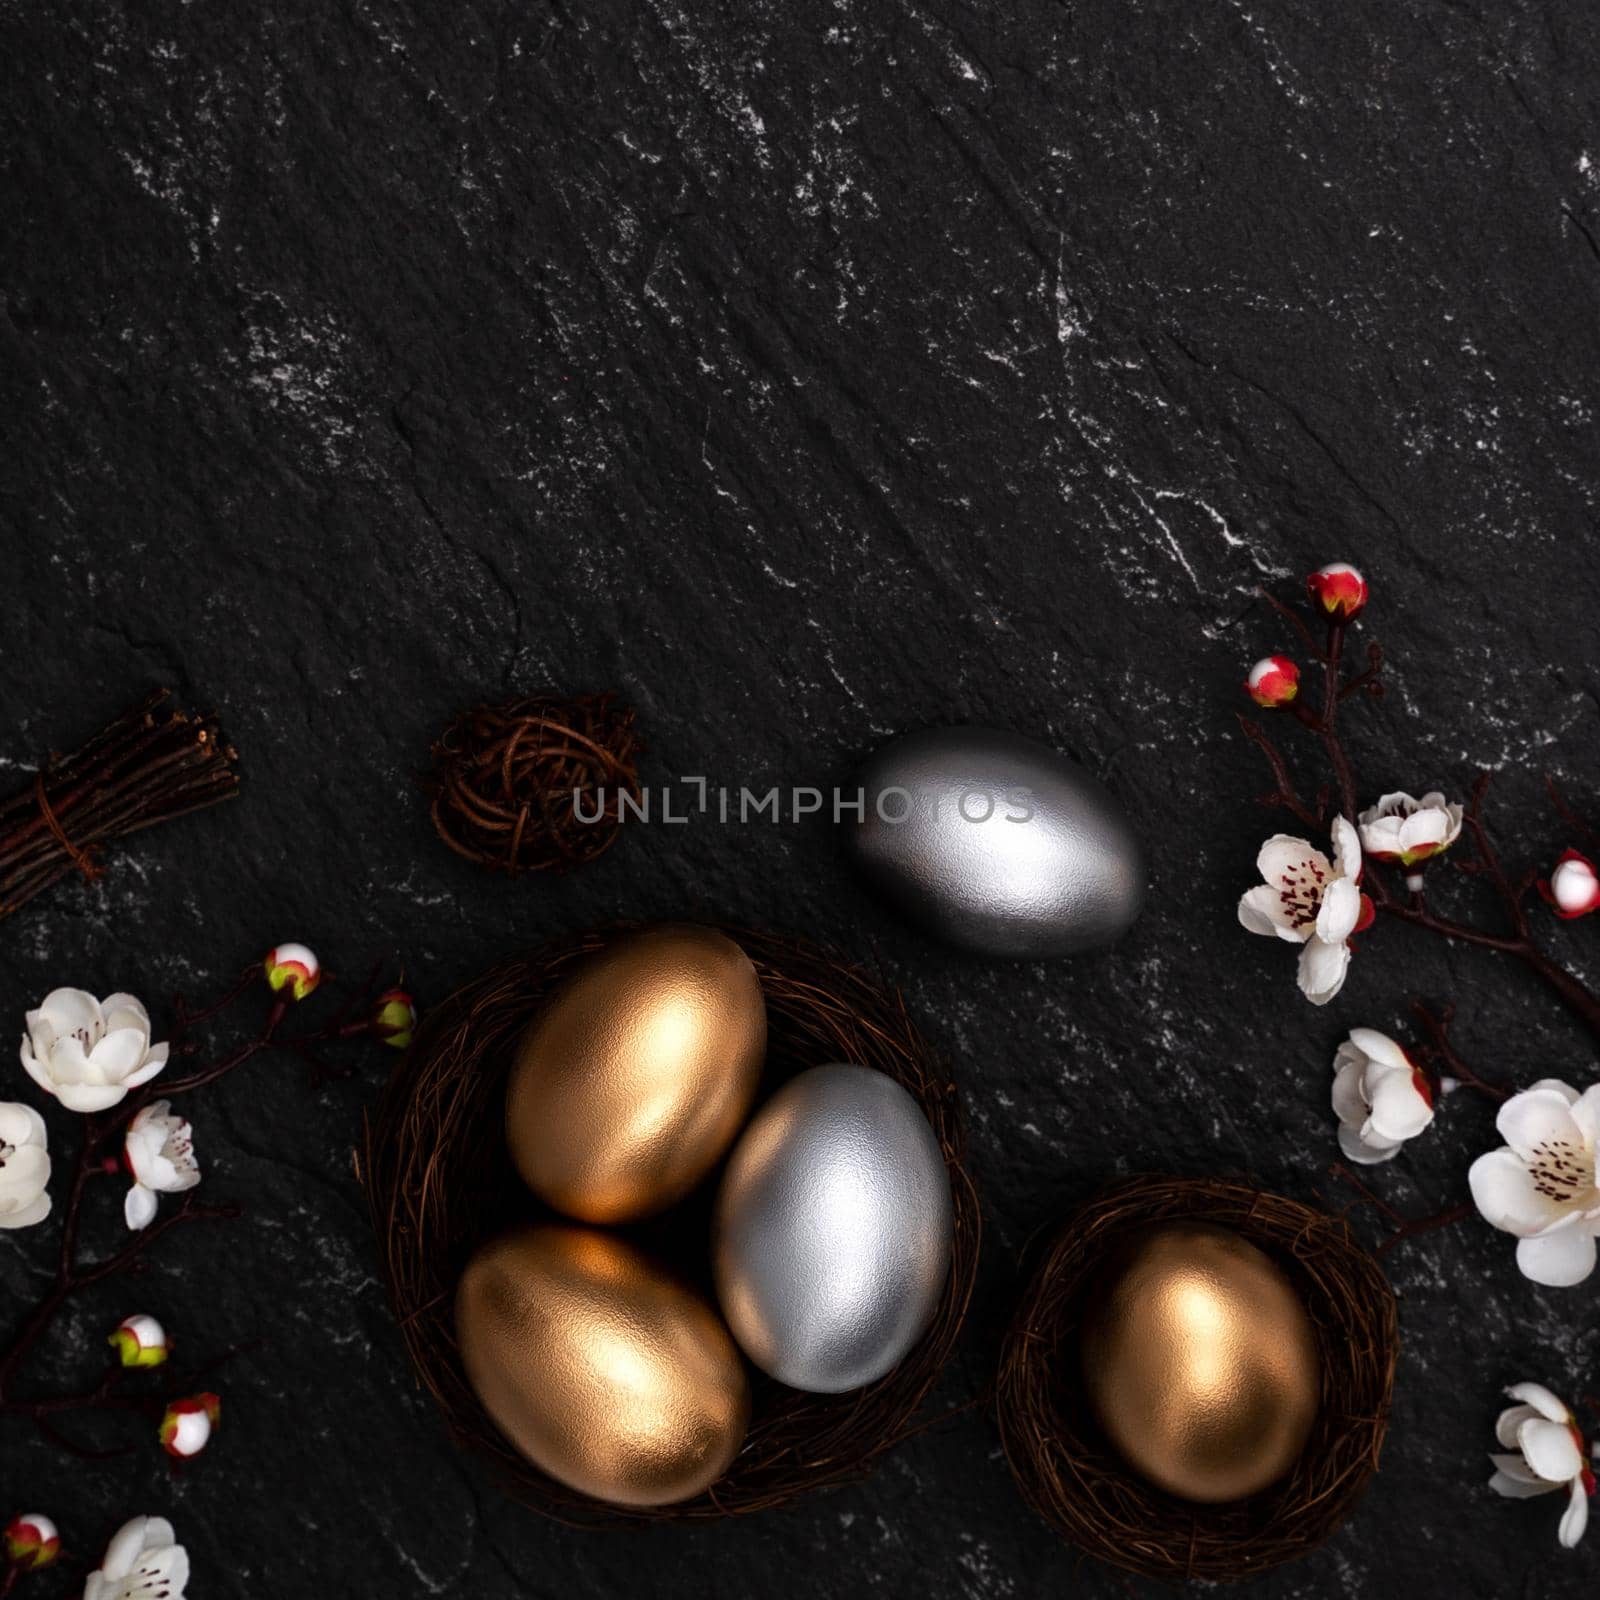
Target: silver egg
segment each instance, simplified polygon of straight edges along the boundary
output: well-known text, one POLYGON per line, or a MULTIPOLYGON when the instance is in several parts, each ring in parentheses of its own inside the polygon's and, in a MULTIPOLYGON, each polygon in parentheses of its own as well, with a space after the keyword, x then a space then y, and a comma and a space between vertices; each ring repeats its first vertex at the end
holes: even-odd
POLYGON ((1033 958, 1067 955, 1113 942, 1133 924, 1142 909, 1146 879, 1145 854, 1121 807, 1097 780, 1060 752, 1016 734, 974 726, 918 731, 890 742, 869 759, 860 776, 862 817, 850 823, 850 850, 867 879, 909 918, 958 947, 991 956, 1033 958))
POLYGON ((713 1265, 722 1312, 743 1351, 764 1372, 797 1389, 828 1394, 853 1390, 886 1374, 909 1352, 931 1321, 948 1276, 953 1230, 950 1186, 940 1147, 920 1106, 904 1088, 882 1072, 857 1065, 831 1064, 808 1069, 780 1088, 756 1114, 733 1150, 716 1202, 713 1265))

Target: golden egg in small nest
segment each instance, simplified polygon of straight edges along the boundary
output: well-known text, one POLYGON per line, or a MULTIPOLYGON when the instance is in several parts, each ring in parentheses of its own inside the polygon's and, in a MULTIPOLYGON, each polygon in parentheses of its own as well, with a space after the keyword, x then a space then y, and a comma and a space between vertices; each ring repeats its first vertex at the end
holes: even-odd
POLYGON ((505 1099, 507 1139, 515 1166, 526 1184, 555 1210, 582 1221, 610 1225, 660 1212, 687 1194, 724 1154, 749 1112, 762 1068, 768 1034, 765 1003, 755 966, 737 943, 713 928, 663 924, 621 937, 578 967, 529 1026, 516 1052, 505 1099))
POLYGON ((1303 1302, 1284 1272, 1255 1245, 1220 1227, 1160 1223, 1140 1230, 1119 1244, 1094 1285, 1081 1336, 1082 1373, 1092 1410, 1107 1439, 1128 1464, 1157 1487, 1193 1502, 1218 1503, 1242 1499, 1265 1489, 1289 1472, 1305 1447, 1321 1400, 1322 1371, 1315 1334, 1303 1302))
POLYGON ((462 1275, 454 1304, 457 1336, 466 1375, 489 1417, 520 1454, 550 1476, 583 1493, 615 1505, 641 1507, 670 1504, 700 1494, 724 1474, 746 1437, 750 1406, 748 1379, 732 1338, 709 1304, 631 1245, 606 1231, 548 1223, 516 1229, 479 1248, 462 1275))

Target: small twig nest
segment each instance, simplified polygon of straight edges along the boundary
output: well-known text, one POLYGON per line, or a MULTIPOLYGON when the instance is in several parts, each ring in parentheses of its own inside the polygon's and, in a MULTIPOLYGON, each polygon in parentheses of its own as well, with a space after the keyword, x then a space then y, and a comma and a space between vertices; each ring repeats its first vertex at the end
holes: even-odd
POLYGON ((640 793, 636 765, 640 748, 633 709, 617 704, 612 694, 593 694, 567 700, 552 695, 530 696, 497 706, 483 706, 461 713, 433 746, 434 768, 427 785, 432 795, 431 816, 440 838, 462 857, 513 875, 541 871, 568 872, 602 855, 615 840, 624 819, 624 795, 637 803, 640 793))
MULTIPOLYGON (((454 1331, 453 1298, 459 1274, 475 1246, 514 1222, 549 1214, 516 1178, 504 1140, 504 1093, 515 1042, 554 988, 582 960, 631 928, 618 926, 559 939, 534 953, 497 964, 429 1014, 367 1126, 360 1168, 376 1227, 382 1268, 416 1375, 435 1397, 456 1440, 495 1467, 511 1495, 540 1513, 580 1526, 640 1526, 680 1519, 704 1520, 765 1510, 863 1475, 881 1454, 914 1431, 914 1418, 950 1356, 965 1317, 976 1273, 981 1223, 975 1191, 962 1161, 963 1138, 954 1084, 911 1022, 899 994, 879 988, 861 969, 801 939, 726 928, 756 964, 768 1010, 768 1051, 763 1091, 813 1065, 848 1060, 885 1071, 918 1098, 936 1134, 949 1172, 954 1213, 953 1265, 936 1315, 920 1342, 889 1375, 843 1396, 803 1394, 753 1372, 753 1412, 748 1438, 725 1476, 697 1499, 651 1509, 616 1508, 567 1488, 522 1459, 495 1429, 466 1380, 454 1331)), ((703 1286, 708 1284, 709 1184, 642 1233, 652 1254, 703 1286)))
POLYGON ((1309 1552, 1338 1529, 1375 1470, 1388 1423, 1398 1341, 1395 1298, 1380 1268, 1342 1222, 1293 1201, 1229 1180, 1145 1176, 1106 1188, 1065 1222, 1049 1241, 1006 1335, 997 1383, 998 1417, 1006 1455, 1024 1498, 1073 1545, 1104 1562, 1161 1579, 1227 1581, 1248 1577, 1309 1552), (1250 1499, 1226 1505, 1199 1505, 1173 1497, 1147 1483, 1113 1453, 1094 1422, 1079 1377, 1079 1335, 1095 1273, 1119 1239, 1132 1230, 1171 1219, 1230 1228, 1273 1258, 1295 1284, 1313 1324, 1324 1370, 1320 1411, 1299 1463, 1286 1479, 1250 1499))

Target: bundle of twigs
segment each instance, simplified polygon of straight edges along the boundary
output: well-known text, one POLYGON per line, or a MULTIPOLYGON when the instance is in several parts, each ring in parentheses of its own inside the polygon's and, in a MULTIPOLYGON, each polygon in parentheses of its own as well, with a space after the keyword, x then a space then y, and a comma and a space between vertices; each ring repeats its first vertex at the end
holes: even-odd
POLYGON ((211 715, 191 716, 166 705, 171 691, 161 688, 111 722, 74 753, 63 757, 51 755, 28 783, 0 804, 0 918, 6 917, 74 870, 90 881, 100 875, 99 853, 108 842, 234 797, 238 790, 237 755, 211 715))

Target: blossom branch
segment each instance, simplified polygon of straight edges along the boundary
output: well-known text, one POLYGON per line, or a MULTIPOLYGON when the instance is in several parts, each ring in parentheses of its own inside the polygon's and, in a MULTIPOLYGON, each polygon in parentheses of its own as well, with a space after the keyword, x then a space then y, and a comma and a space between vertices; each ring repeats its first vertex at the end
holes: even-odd
POLYGON ((1376 1250, 1375 1254, 1382 1256, 1407 1239, 1446 1227, 1476 1215, 1476 1206, 1469 1200, 1457 1204, 1432 1215, 1403 1222, 1376 1250))
MULTIPOLYGON (((64 1414, 88 1411, 133 1413, 159 1423, 168 1412, 168 1403, 161 1395, 125 1393, 118 1387, 128 1375, 126 1367, 112 1366, 93 1387, 84 1391, 33 1399, 9 1399, 0 1401, 0 1413, 22 1416, 32 1421, 40 1433, 57 1445, 82 1459, 97 1460, 111 1459, 129 1453, 126 1446, 106 1448, 87 1446, 65 1433, 56 1419, 64 1414)), ((235 1345, 222 1352, 218 1357, 180 1375, 166 1375, 165 1392, 192 1393, 202 1381, 252 1345, 235 1345)))
MULTIPOLYGON (((1485 818, 1490 773, 1479 773, 1464 805, 1437 794, 1389 793, 1358 813, 1355 774, 1337 719, 1339 705, 1358 694, 1381 695, 1383 651, 1369 643, 1365 669, 1346 674, 1347 626, 1368 602, 1367 584, 1348 563, 1331 563, 1308 576, 1309 597, 1328 619, 1326 646, 1312 651, 1322 669, 1318 705, 1301 698, 1301 668, 1287 656, 1265 656, 1250 669, 1244 688, 1257 706, 1286 711, 1318 738, 1333 772, 1343 811, 1328 820, 1332 856, 1309 840, 1279 835, 1264 842, 1256 861, 1263 881, 1240 896, 1238 918, 1245 930, 1299 946, 1299 986, 1313 1004, 1327 1004, 1341 989, 1358 934, 1381 914, 1449 939, 1513 956, 1539 976, 1600 1040, 1600 993, 1543 948, 1528 899, 1535 886, 1555 916, 1567 921, 1600 912, 1600 867, 1570 846, 1545 875, 1508 869, 1485 818), (1468 843, 1460 870, 1485 882, 1500 911, 1485 924, 1440 913, 1427 898, 1428 868, 1465 833, 1468 843)), ((1478 1213, 1494 1227, 1517 1238, 1517 1268, 1533 1282, 1563 1288, 1587 1281, 1600 1261, 1600 1176, 1596 1122, 1600 1084, 1583 1091, 1550 1076, 1519 1093, 1477 1074, 1457 1052, 1449 1036, 1452 1010, 1437 1014, 1419 1000, 1411 1009, 1428 1042, 1413 1054, 1378 1030, 1354 1027, 1335 1055, 1331 1099, 1343 1154, 1365 1167, 1387 1161, 1432 1122, 1440 1091, 1464 1084, 1500 1105, 1494 1122, 1505 1144, 1475 1159, 1466 1177, 1471 1198, 1424 1217, 1404 1217, 1342 1164, 1329 1169, 1386 1217, 1393 1230, 1378 1252, 1478 1213)), ((1241 718, 1246 733, 1263 752, 1278 787, 1266 799, 1318 824, 1326 812, 1303 805, 1281 753, 1260 727, 1241 718)), ((1582 824, 1547 778, 1556 811, 1591 843, 1600 835, 1582 824)), ((1282 603, 1271 600, 1305 642, 1310 632, 1282 603)), ((1563 1543, 1576 1542, 1582 1519, 1563 1525, 1563 1543)), ((1556 1421, 1563 1408, 1546 1395, 1556 1421)))
MULTIPOLYGON (((1365 875, 1362 885, 1377 912, 1448 939, 1515 957, 1542 979, 1600 1040, 1600 995, 1542 948, 1535 936, 1525 901, 1537 875, 1513 881, 1492 841, 1483 809, 1491 776, 1482 772, 1474 783, 1470 802, 1460 818, 1473 843, 1474 857, 1464 870, 1487 879, 1502 907, 1507 929, 1498 932, 1436 912, 1420 886, 1420 867, 1407 866, 1409 894, 1398 894, 1380 869, 1365 875)), ((1285 709, 1319 739, 1333 773, 1343 815, 1353 822, 1358 819, 1358 784, 1336 716, 1341 702, 1359 692, 1381 696, 1383 651, 1377 643, 1368 644, 1366 668, 1347 677, 1343 668, 1348 622, 1365 605, 1365 584, 1347 568, 1340 580, 1355 583, 1343 597, 1317 587, 1333 568, 1312 576, 1311 591, 1330 611, 1326 643, 1319 649, 1299 613, 1271 594, 1264 594, 1273 609, 1290 622, 1322 668, 1320 707, 1312 710, 1298 697, 1299 672, 1292 662, 1275 656, 1257 666, 1248 685, 1252 696, 1263 707, 1285 709)), ((1276 784, 1263 803, 1285 807, 1308 827, 1323 827, 1326 803, 1312 809, 1301 800, 1282 753, 1257 722, 1241 716, 1241 728, 1263 753, 1276 784)), ((1559 812, 1582 828, 1552 783, 1550 792, 1559 812)))
POLYGON ((1337 729, 1337 715, 1342 696, 1342 662, 1346 630, 1344 621, 1337 616, 1329 623, 1326 648, 1323 653, 1324 679, 1324 696, 1322 712, 1316 728, 1335 774, 1344 815, 1353 823, 1358 813, 1355 782, 1350 762, 1337 729))
POLYGON ((185 1033, 229 1009, 260 981, 261 965, 253 961, 242 970, 234 986, 209 1005, 197 1011, 191 1010, 185 997, 179 992, 172 997, 175 1031, 185 1033))
POLYGON ((1329 1164, 1328 1170, 1330 1174, 1358 1192, 1365 1201, 1378 1210, 1395 1224, 1402 1225, 1405 1220, 1401 1214, 1362 1180, 1348 1167, 1341 1163, 1335 1162, 1329 1164))
MULTIPOLYGON (((1369 891, 1379 912, 1455 941, 1514 956, 1542 978, 1600 1040, 1600 997, 1566 968, 1549 956, 1534 940, 1524 909, 1502 871, 1497 874, 1505 886, 1500 895, 1508 907, 1517 906, 1512 934, 1497 934, 1435 913, 1420 893, 1406 903, 1395 898, 1376 876, 1369 891)), ((1492 880, 1498 868, 1488 869, 1492 880)))
POLYGON ((1473 1215, 1476 1207, 1470 1200, 1422 1218, 1406 1218, 1373 1190, 1350 1169, 1341 1163, 1330 1163, 1329 1172, 1359 1193, 1362 1199, 1377 1209, 1394 1225, 1393 1232, 1376 1250, 1375 1254, 1383 1255, 1407 1239, 1454 1224, 1473 1215))
POLYGON ((75 1440, 61 1429, 51 1416, 46 1414, 32 1417, 33 1424, 41 1436, 78 1459, 88 1461, 106 1461, 129 1455, 133 1447, 126 1445, 99 1447, 87 1446, 75 1440))
POLYGON ((1455 1013, 1454 1005, 1447 1006, 1442 1015, 1435 1015, 1423 1001, 1415 1000, 1411 1007, 1412 1014, 1428 1036, 1427 1057, 1438 1087, 1438 1064, 1448 1068, 1448 1075, 1461 1084, 1502 1103, 1510 1093, 1506 1088, 1484 1079, 1471 1069, 1455 1049, 1447 1033, 1455 1013))
POLYGON ((1374 640, 1368 644, 1368 667, 1361 673, 1345 681, 1339 691, 1339 703, 1364 690, 1373 698, 1382 698, 1384 690, 1381 680, 1381 670, 1384 658, 1383 647, 1374 640))
POLYGON ((1560 817, 1593 848, 1600 849, 1600 832, 1578 817, 1561 792, 1553 777, 1547 774, 1545 780, 1547 792, 1554 808, 1560 817))
MULTIPOLYGON (((253 964, 221 998, 198 1010, 175 998, 173 1032, 167 1046, 148 1047, 149 1019, 138 1002, 123 994, 101 1004, 78 990, 57 990, 30 1018, 23 1065, 70 1108, 84 1113, 80 1145, 61 1209, 61 1229, 54 1273, 42 1295, 0 1354, 0 1414, 20 1415, 71 1452, 98 1458, 107 1452, 88 1450, 63 1434, 52 1419, 65 1411, 162 1411, 162 1401, 118 1390, 120 1374, 115 1368, 87 1391, 49 1396, 18 1396, 18 1377, 65 1303, 85 1289, 119 1275, 140 1273, 161 1237, 192 1222, 240 1217, 236 1204, 201 1204, 191 1190, 199 1178, 186 1121, 169 1115, 163 1101, 214 1083, 272 1047, 298 1053, 312 1067, 314 1081, 327 1073, 314 1047, 361 1035, 404 1048, 417 1017, 409 996, 395 988, 373 998, 380 968, 319 1028, 287 1037, 280 1031, 290 1003, 317 988, 321 974, 315 957, 302 946, 279 946, 265 962, 266 981, 276 993, 258 1034, 184 1076, 156 1082, 166 1060, 198 1054, 192 1032, 229 1009, 262 980, 263 966, 253 964), (121 1247, 90 1262, 82 1259, 80 1236, 92 1178, 118 1170, 118 1150, 136 1182, 124 1209, 133 1234, 121 1247), (112 1027, 121 1027, 122 1056, 96 1056, 93 1049, 112 1027), (125 1046, 129 1028, 143 1033, 144 1047, 129 1060, 125 1046), (186 1191, 164 1215, 157 1212, 157 1193, 186 1191), (72 1041, 65 1058, 55 1056, 56 1039, 72 1041), (99 1075, 86 1082, 85 1063, 99 1075)), ((213 1395, 172 1402, 163 1421, 163 1442, 174 1456, 201 1448, 212 1422, 213 1395), (166 1425, 177 1413, 174 1430, 189 1429, 175 1444, 168 1442, 166 1425)), ((127 1318, 114 1337, 133 1341, 122 1353, 125 1365, 156 1365, 165 1357, 164 1333, 152 1318, 127 1318), (140 1323, 162 1341, 154 1361, 142 1359, 140 1323)))
POLYGON ((1255 591, 1285 620, 1291 625, 1310 654, 1320 656, 1319 645, 1298 610, 1290 606, 1271 591, 1263 586, 1255 591))
MULTIPOLYGON (((137 1233, 120 1249, 88 1266, 79 1266, 70 1256, 64 1261, 36 1307, 0 1358, 0 1410, 9 1409, 11 1382, 57 1313, 73 1295, 96 1283, 144 1265, 139 1259, 161 1236, 190 1221, 237 1218, 242 1212, 236 1205, 202 1205, 190 1196, 148 1227, 137 1233)), ((81 1207, 82 1183, 78 1183, 71 1201, 65 1230, 76 1236, 77 1212, 81 1207)), ((80 1160, 80 1178, 84 1169, 80 1160)))
POLYGON ((1315 812, 1300 799, 1283 755, 1258 723, 1240 713, 1238 719, 1241 729, 1261 750, 1272 771, 1276 786, 1275 790, 1261 797, 1261 804, 1282 806, 1307 826, 1319 830, 1324 826, 1325 798, 1315 812))

